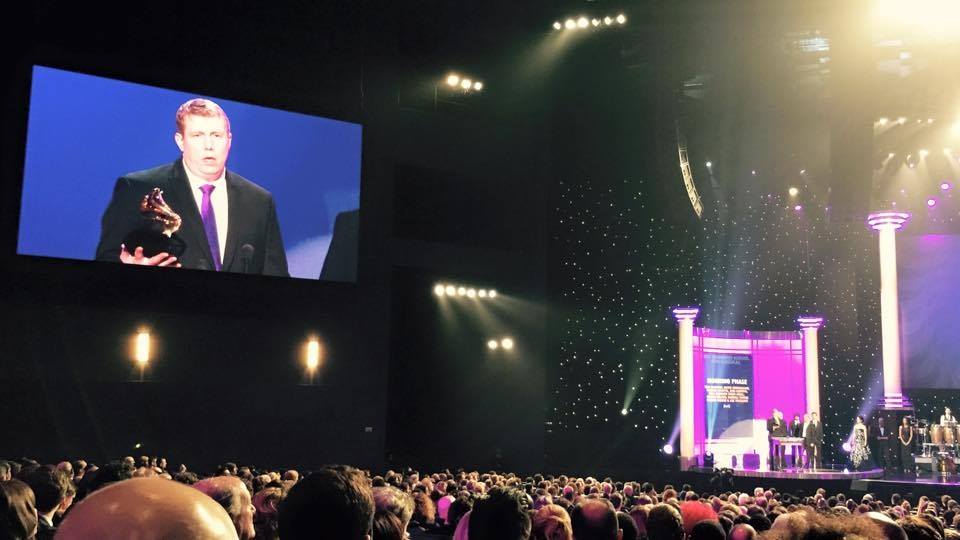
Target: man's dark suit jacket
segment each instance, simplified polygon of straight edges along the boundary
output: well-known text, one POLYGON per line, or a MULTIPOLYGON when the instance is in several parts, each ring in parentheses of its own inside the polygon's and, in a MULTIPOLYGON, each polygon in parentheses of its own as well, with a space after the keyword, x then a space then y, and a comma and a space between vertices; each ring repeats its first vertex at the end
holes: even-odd
POLYGON ((806 436, 804 438, 804 444, 807 446, 812 446, 814 445, 819 446, 823 444, 823 428, 822 423, 819 422, 815 424, 810 423, 807 428, 806 436))
POLYGON ((768 433, 770 437, 785 437, 789 436, 787 425, 784 421, 780 421, 779 425, 776 425, 773 418, 769 418, 767 421, 767 427, 768 433))
MULTIPOLYGON (((184 241, 186 248, 178 260, 184 268, 211 270, 215 268, 199 212, 181 158, 172 163, 147 170, 130 173, 118 179, 110 202, 102 217, 101 235, 96 254, 96 260, 118 262, 122 241, 129 233, 144 226, 148 221, 139 213, 140 200, 156 187, 163 191, 164 200, 182 219, 181 229, 173 235, 184 241)), ((222 271, 282 276, 289 276, 287 263, 273 198, 269 192, 250 181, 228 170, 225 174, 228 197, 228 225, 222 271), (244 245, 253 246, 253 253, 245 257, 241 252, 244 245)), ((126 246, 131 253, 138 246, 126 246)))

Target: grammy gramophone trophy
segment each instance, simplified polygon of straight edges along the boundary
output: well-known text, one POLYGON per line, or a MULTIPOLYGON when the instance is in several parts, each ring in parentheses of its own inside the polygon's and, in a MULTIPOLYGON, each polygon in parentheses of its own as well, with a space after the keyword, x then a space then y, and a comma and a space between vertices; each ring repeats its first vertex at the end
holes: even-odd
POLYGON ((142 247, 145 256, 150 257, 160 253, 165 252, 172 256, 180 258, 186 248, 186 244, 180 237, 174 235, 181 228, 182 218, 163 200, 163 191, 155 187, 151 192, 144 196, 139 205, 140 214, 144 218, 142 226, 128 234, 124 239, 124 243, 131 251, 137 247, 142 247))

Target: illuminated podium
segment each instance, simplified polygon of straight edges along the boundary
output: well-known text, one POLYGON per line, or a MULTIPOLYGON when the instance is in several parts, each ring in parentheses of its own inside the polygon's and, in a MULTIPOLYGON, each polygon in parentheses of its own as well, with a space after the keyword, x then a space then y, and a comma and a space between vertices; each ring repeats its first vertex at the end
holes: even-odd
POLYGON ((798 471, 802 469, 804 450, 804 439, 801 437, 771 437, 773 455, 777 455, 781 448, 785 450, 784 454, 792 454, 793 458, 793 471, 798 471))

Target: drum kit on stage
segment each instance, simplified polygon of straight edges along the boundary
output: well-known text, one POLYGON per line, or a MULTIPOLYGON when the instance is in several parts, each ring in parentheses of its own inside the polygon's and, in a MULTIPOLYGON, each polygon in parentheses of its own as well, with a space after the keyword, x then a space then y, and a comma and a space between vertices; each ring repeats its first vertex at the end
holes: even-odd
POLYGON ((956 474, 956 464, 960 441, 960 427, 957 423, 943 424, 931 424, 928 429, 926 422, 920 421, 918 426, 922 444, 922 456, 931 458, 932 467, 934 472, 944 475, 951 475, 956 474))

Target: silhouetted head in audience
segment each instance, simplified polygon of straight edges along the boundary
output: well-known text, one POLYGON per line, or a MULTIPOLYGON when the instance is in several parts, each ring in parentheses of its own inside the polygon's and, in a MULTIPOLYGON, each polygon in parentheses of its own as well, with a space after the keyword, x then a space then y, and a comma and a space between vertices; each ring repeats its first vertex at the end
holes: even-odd
POLYGON ((30 486, 19 480, 12 479, 0 482, 0 538, 12 540, 25 540, 32 539, 37 532, 38 524, 38 516, 35 504, 35 498, 30 486))
POLYGON ((242 540, 248 540, 254 537, 255 533, 253 521, 255 510, 252 504, 251 496, 245 484, 234 475, 208 478, 195 483, 193 487, 209 496, 224 508, 230 516, 235 526, 238 536, 242 540))
POLYGON ((497 486, 491 489, 485 497, 475 502, 469 524, 469 540, 524 540, 530 537, 531 523, 526 506, 527 500, 523 493, 511 488, 497 486))
POLYGON ((277 487, 268 487, 256 493, 252 499, 252 503, 256 511, 254 515, 254 527, 256 531, 256 538, 259 540, 275 540, 278 536, 278 511, 280 502, 283 497, 282 489, 277 487))
POLYGON ((374 511, 374 500, 366 478, 361 471, 351 467, 338 465, 325 467, 302 479, 292 488, 280 505, 279 518, 280 537, 286 540, 311 539, 361 540, 370 538, 374 511))
POLYGON ((637 525, 632 517, 628 514, 619 510, 616 515, 621 535, 622 540, 637 540, 641 536, 637 525))
POLYGON ((719 522, 714 520, 702 520, 693 526, 688 540, 726 540, 726 535, 723 528, 719 522))
POLYGON ((572 526, 570 517, 564 509, 556 505, 548 504, 537 510, 532 519, 532 527, 531 538, 537 540, 573 540, 573 535, 572 526))
POLYGON ((69 474, 64 469, 44 467, 32 471, 24 477, 23 481, 29 485, 35 495, 35 504, 39 517, 45 521, 46 525, 51 526, 55 515, 64 513, 72 504, 76 491, 69 474))
POLYGON ((9 481, 12 477, 11 467, 9 462, 0 459, 0 482, 9 481))
POLYGON ((157 540, 175 538, 188 538, 196 540, 237 539, 234 525, 226 511, 212 499, 196 489, 171 481, 154 478, 142 478, 118 482, 97 491, 75 506, 67 515, 57 532, 57 538, 65 540, 108 540, 119 539, 157 540))
POLYGON ((646 519, 646 527, 647 535, 650 540, 681 540, 684 535, 682 518, 678 509, 668 504, 662 503, 656 505, 650 509, 646 519))
POLYGON ((373 496, 375 504, 375 514, 388 513, 397 517, 404 531, 406 531, 408 525, 414 513, 414 500, 409 494, 391 486, 385 486, 372 489, 373 496))
POLYGON ((578 540, 618 540, 621 535, 614 507, 607 499, 588 499, 577 505, 572 509, 571 520, 573 525, 574 537, 578 540))

